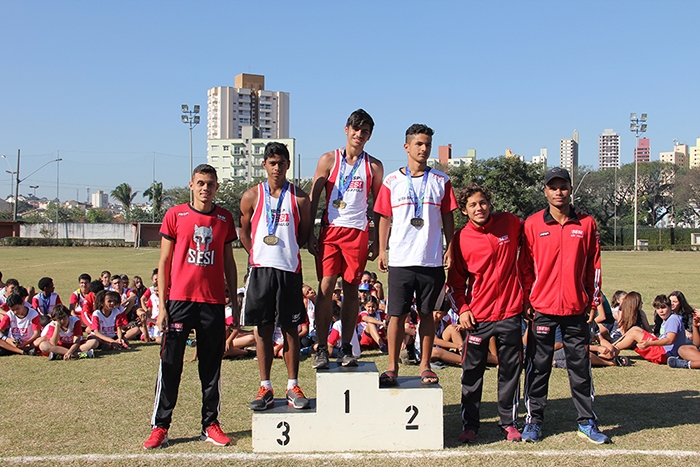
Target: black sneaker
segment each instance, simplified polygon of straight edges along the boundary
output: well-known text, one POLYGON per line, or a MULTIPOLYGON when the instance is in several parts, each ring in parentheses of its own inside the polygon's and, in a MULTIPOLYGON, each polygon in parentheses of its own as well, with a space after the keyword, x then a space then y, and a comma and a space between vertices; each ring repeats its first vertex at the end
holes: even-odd
POLYGON ((260 386, 255 398, 249 405, 249 409, 256 411, 261 411, 265 410, 274 406, 274 399, 273 390, 260 386))
POLYGON ((328 352, 327 347, 321 347, 319 346, 314 359, 312 363, 312 368, 318 370, 329 369, 329 356, 328 352))
POLYGON ((352 349, 352 344, 342 344, 341 348, 339 353, 341 362, 341 366, 346 367, 357 367, 358 365, 357 359, 353 356, 352 349))

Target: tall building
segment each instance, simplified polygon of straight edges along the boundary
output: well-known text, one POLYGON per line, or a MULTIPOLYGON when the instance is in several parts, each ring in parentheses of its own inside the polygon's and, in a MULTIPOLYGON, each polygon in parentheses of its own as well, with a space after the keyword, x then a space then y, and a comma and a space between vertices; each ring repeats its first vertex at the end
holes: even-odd
POLYGON ((289 93, 265 90, 264 75, 240 74, 234 78, 234 87, 220 86, 209 89, 207 93, 207 140, 243 138, 243 126, 252 126, 258 129, 260 138, 289 138, 289 93))
POLYGON ((650 142, 649 138, 643 137, 644 138, 639 138, 639 142, 637 147, 635 149, 634 157, 634 161, 639 162, 650 162, 650 142))
POLYGON ((660 152, 660 162, 669 162, 685 168, 689 168, 689 149, 688 145, 684 144, 676 143, 672 151, 666 152, 660 152))
POLYGON ((255 178, 265 177, 266 173, 262 165, 265 146, 272 141, 280 142, 289 148, 291 163, 287 173, 287 178, 293 180, 296 165, 295 148, 295 138, 276 138, 272 139, 259 137, 254 126, 243 126, 242 131, 243 138, 219 139, 211 139, 207 140, 208 147, 207 156, 208 164, 212 165, 217 171, 220 181, 238 181, 248 183, 252 182, 255 178))
POLYGON ((568 170, 573 176, 574 169, 578 167, 579 145, 579 135, 577 130, 574 130, 572 138, 565 138, 560 140, 560 162, 559 166, 568 170))
POLYGON ((547 167, 547 164, 548 152, 547 148, 541 148, 540 150, 540 154, 537 156, 533 156, 532 159, 532 164, 536 164, 541 165, 546 171, 547 167))
POLYGON ((109 195, 101 190, 97 190, 96 192, 92 194, 92 206, 95 208, 108 208, 109 204, 109 195))
POLYGON ((700 168, 700 138, 696 138, 696 145, 689 148, 689 168, 700 168))
POLYGON ((449 144, 445 146, 438 146, 438 159, 440 164, 445 167, 448 165, 449 161, 452 157, 452 146, 453 145, 449 144))
POLYGON ((603 133, 599 135, 598 150, 598 170, 602 169, 620 167, 620 136, 611 129, 605 129, 603 133))

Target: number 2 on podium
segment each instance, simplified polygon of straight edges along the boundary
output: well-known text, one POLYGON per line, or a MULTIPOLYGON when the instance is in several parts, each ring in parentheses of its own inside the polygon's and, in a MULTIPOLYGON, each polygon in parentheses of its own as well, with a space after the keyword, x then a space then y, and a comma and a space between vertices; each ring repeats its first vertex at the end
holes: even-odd
POLYGON ((419 413, 419 409, 415 406, 411 405, 406 408, 405 412, 408 413, 412 411, 413 413, 409 420, 408 421, 405 428, 407 430, 418 430, 419 426, 418 424, 412 424, 414 420, 415 420, 419 413))

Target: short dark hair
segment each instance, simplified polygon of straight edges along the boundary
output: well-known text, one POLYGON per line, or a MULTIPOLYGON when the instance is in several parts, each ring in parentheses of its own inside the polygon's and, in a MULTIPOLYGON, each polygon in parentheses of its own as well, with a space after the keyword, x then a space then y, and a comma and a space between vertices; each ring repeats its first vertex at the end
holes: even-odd
POLYGON ((192 175, 192 179, 197 174, 210 174, 214 176, 214 177, 218 179, 217 173, 215 168, 212 166, 208 164, 200 164, 194 168, 192 175))
POLYGON ((282 143, 278 142, 270 142, 265 146, 264 155, 264 161, 273 156, 278 155, 283 157, 289 162, 291 161, 289 151, 286 145, 282 143))
POLYGON ((379 305, 378 299, 374 296, 373 295, 369 295, 365 300, 363 304, 363 308, 366 303, 372 302, 373 303, 378 307, 379 305))
POLYGON ((429 135, 431 138, 434 134, 434 132, 431 128, 424 124, 413 124, 407 129, 405 134, 407 143, 411 137, 421 134, 429 135))
POLYGON ((371 116, 364 110, 360 108, 351 113, 346 122, 346 127, 351 127, 356 130, 360 129, 363 124, 369 124, 370 135, 373 132, 374 122, 371 116))
POLYGON ((93 281, 92 280, 90 275, 86 273, 82 273, 78 278, 79 281, 86 280, 89 282, 93 281))
POLYGON ((50 314, 51 319, 54 320, 58 320, 60 316, 64 315, 66 316, 70 316, 70 311, 62 304, 59 304, 55 305, 50 314))
POLYGON ((27 298, 29 294, 26 288, 22 286, 18 286, 14 289, 13 294, 19 295, 23 300, 27 298))
POLYGON ((24 303, 24 299, 18 294, 13 292, 7 299, 6 301, 6 305, 10 308, 19 304, 23 304, 24 303))
POLYGON ((662 308, 666 307, 671 308, 671 303, 669 298, 664 294, 661 294, 656 296, 653 302, 653 308, 655 309, 662 308))
POLYGON ((9 278, 11 279, 7 279, 5 282, 6 285, 13 285, 16 287, 18 287, 20 285, 18 280, 13 278, 9 278))
POLYGON ((117 274, 111 276, 110 281, 118 280, 121 281, 121 276, 117 274))
POLYGON ((104 284, 99 280, 95 280, 90 283, 89 287, 90 291, 94 293, 98 293, 99 291, 104 290, 104 284))
POLYGON ((111 275, 110 271, 107 270, 103 270, 100 275, 100 277, 106 274, 110 276, 111 276, 111 275))
POLYGON ((44 277, 39 280, 38 284, 38 288, 41 290, 49 286, 53 283, 53 279, 49 277, 44 277))
POLYGON ((477 193, 481 193, 490 205, 491 203, 491 195, 490 191, 486 188, 476 183, 471 182, 465 187, 457 193, 456 198, 459 209, 463 212, 466 208, 468 198, 472 196, 477 193))

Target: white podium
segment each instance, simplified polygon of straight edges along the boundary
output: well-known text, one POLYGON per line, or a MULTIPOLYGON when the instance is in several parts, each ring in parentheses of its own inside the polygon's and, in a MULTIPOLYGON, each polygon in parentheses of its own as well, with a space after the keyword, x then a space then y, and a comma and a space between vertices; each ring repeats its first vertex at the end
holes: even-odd
POLYGON ((285 399, 276 399, 274 407, 265 411, 253 412, 252 427, 253 452, 308 452, 437 450, 443 448, 443 405, 442 388, 438 385, 423 385, 418 377, 399 377, 399 386, 392 388, 379 388, 379 374, 374 362, 360 362, 358 367, 344 368, 332 362, 330 369, 317 371, 317 399, 311 399, 311 410, 298 410, 288 406, 285 399))

